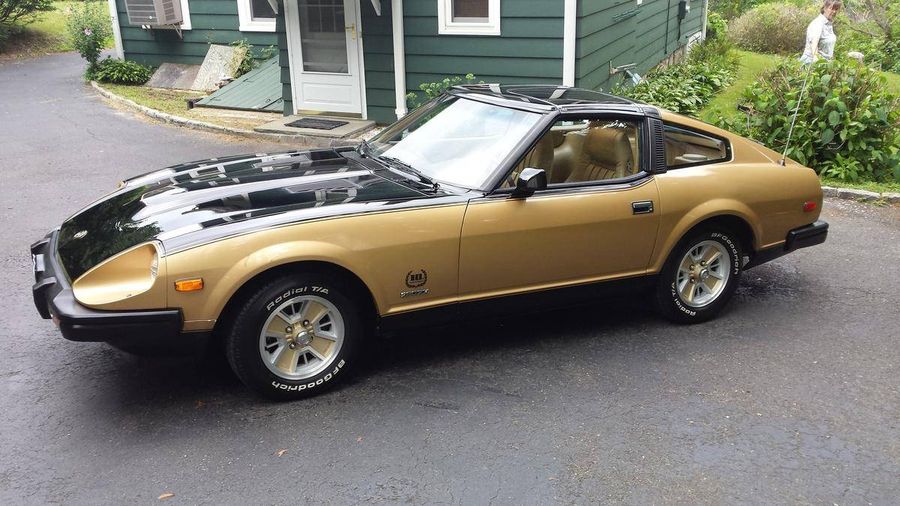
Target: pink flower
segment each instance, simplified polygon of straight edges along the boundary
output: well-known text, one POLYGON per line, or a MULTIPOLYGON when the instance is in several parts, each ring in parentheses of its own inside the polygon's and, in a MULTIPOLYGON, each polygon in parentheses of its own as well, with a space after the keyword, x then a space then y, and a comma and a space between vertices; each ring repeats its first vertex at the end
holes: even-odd
POLYGON ((84 28, 84 34, 87 36, 91 36, 92 34, 92 30, 90 28, 86 28, 85 30, 84 28))

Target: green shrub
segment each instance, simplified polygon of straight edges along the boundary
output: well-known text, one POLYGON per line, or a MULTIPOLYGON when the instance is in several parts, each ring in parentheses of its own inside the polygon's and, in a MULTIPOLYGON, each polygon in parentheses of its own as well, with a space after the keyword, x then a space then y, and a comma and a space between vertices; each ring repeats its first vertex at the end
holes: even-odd
MULTIPOLYGON (((886 91, 884 77, 856 62, 838 59, 832 62, 821 60, 811 68, 806 92, 802 99, 787 156, 814 169, 824 176, 848 181, 869 180, 900 180, 900 100, 886 91)), ((720 126, 757 140, 779 152, 783 152, 791 121, 808 68, 793 59, 786 59, 770 72, 765 73, 743 92, 742 102, 752 110, 747 119, 722 120, 720 126)))
POLYGON ((814 19, 818 12, 811 8, 803 9, 787 3, 779 3, 762 4, 746 12, 729 24, 729 37, 740 48, 758 52, 782 54, 798 53, 803 50, 807 25, 814 19))
MULTIPOLYGON (((441 95, 447 90, 454 86, 465 84, 475 84, 476 78, 473 74, 469 73, 464 76, 456 76, 445 78, 441 81, 424 83, 420 84, 419 88, 424 95, 424 99, 420 93, 411 92, 407 94, 407 104, 410 110, 414 110, 426 102, 441 95)), ((483 81, 478 82, 483 84, 483 81)))
POLYGON ((711 39, 693 48, 686 62, 658 68, 650 72, 642 82, 632 87, 617 86, 611 91, 615 94, 631 98, 661 107, 680 114, 694 115, 720 90, 731 83, 735 73, 736 59, 729 51, 729 43, 725 40, 711 39))
POLYGON ((17 24, 21 25, 33 21, 36 14, 40 12, 53 10, 52 0, 0 0, 0 31, 3 31, 2 25, 7 25, 7 31, 10 25, 17 24))
MULTIPOLYGON (((842 22, 842 26, 835 28, 840 30, 835 51, 839 55, 845 55, 850 51, 858 51, 862 53, 866 64, 887 71, 900 73, 900 38, 893 40, 889 40, 852 30, 842 22)), ((873 30, 871 33, 878 33, 873 30)))
POLYGON ((720 15, 714 12, 710 12, 707 17, 707 40, 711 40, 725 38, 727 35, 727 21, 720 15))
POLYGON ((132 61, 107 58, 98 63, 93 74, 93 78, 98 81, 110 83, 139 85, 147 82, 152 75, 154 69, 132 61))
POLYGON ((109 17, 106 11, 106 5, 98 2, 83 2, 80 6, 72 9, 66 21, 67 32, 72 41, 74 47, 89 64, 85 74, 88 79, 92 79, 98 60, 106 39, 111 36, 111 25, 109 17))
POLYGON ((246 50, 233 78, 237 78, 249 72, 260 65, 261 62, 274 57, 277 52, 275 46, 270 46, 263 48, 257 48, 252 45, 245 39, 241 39, 230 44, 236 48, 246 50))

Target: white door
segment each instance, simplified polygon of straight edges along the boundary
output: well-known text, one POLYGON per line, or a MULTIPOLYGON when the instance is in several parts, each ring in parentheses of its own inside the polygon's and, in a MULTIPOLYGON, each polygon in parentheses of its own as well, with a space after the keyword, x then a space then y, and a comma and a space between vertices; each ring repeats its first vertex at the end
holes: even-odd
POLYGON ((362 114, 361 54, 357 0, 294 0, 285 2, 285 9, 294 101, 294 109, 362 114))

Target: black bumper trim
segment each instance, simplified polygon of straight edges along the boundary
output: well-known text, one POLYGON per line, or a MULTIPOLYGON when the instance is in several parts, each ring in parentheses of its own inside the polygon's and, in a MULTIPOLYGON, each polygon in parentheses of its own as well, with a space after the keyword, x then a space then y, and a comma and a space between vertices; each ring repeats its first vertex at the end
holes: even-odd
POLYGON ((809 247, 824 243, 827 237, 828 229, 829 226, 827 222, 819 220, 811 224, 789 231, 786 237, 784 244, 756 252, 745 267, 747 269, 766 263, 798 249, 809 247))
POLYGON ((52 318, 58 325, 64 338, 74 341, 85 342, 151 341, 172 339, 180 335, 183 324, 183 317, 180 309, 170 309, 143 311, 105 311, 88 308, 77 302, 64 272, 58 262, 55 254, 57 231, 53 231, 46 237, 31 246, 36 284, 32 288, 34 302, 39 314, 46 319, 52 318))

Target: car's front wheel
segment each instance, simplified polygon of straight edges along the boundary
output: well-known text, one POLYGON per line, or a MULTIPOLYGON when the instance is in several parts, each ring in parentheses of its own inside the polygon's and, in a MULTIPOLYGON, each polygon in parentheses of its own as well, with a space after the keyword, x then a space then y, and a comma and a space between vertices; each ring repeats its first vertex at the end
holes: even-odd
POLYGON ((723 229, 706 229, 694 232, 679 243, 670 255, 660 275, 656 291, 656 300, 657 306, 662 315, 673 321, 681 323, 697 323, 709 320, 721 311, 736 290, 742 270, 742 254, 740 241, 730 232, 723 229))
POLYGON ((249 388, 267 397, 283 400, 299 398, 320 393, 345 376, 364 332, 357 305, 351 295, 351 290, 332 279, 312 273, 294 275, 267 283, 250 296, 239 311, 226 338, 226 354, 233 371, 249 388))

